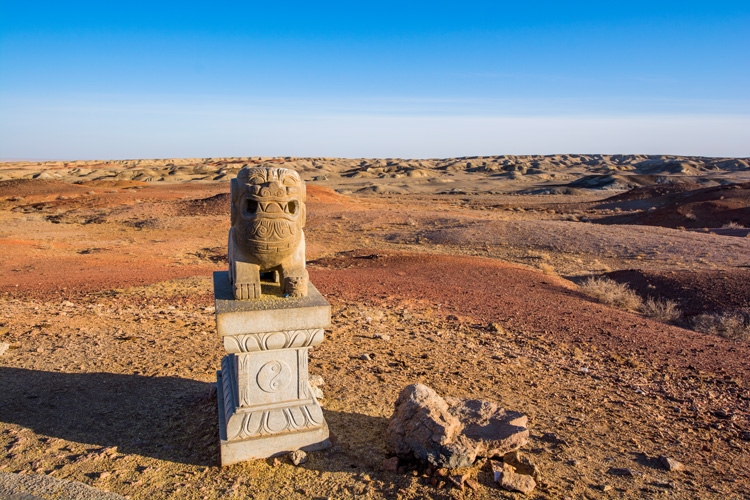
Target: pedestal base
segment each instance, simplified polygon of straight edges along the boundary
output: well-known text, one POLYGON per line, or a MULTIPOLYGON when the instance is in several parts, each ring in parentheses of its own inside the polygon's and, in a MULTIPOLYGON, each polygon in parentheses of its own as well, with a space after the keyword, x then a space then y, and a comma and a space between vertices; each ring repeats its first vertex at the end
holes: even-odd
MULTIPOLYGON (((296 450, 312 451, 325 449, 330 447, 328 426, 322 418, 319 426, 288 430, 276 433, 246 438, 229 439, 227 431, 228 420, 234 420, 239 419, 244 430, 251 421, 250 412, 243 415, 232 410, 226 412, 230 407, 226 406, 224 388, 229 386, 224 383, 222 371, 217 371, 217 391, 218 405, 221 465, 225 466, 248 460, 268 458, 281 455, 296 450)), ((299 407, 291 407, 281 411, 291 416, 294 411, 302 414, 299 407)), ((306 406, 314 405, 322 413, 316 400, 306 406)), ((268 414, 261 414, 260 419, 268 419, 268 414)))

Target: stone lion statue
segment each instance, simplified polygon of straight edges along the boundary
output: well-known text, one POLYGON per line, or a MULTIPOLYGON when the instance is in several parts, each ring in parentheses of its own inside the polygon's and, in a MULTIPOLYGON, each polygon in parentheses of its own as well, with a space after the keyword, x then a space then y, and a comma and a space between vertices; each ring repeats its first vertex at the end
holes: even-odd
POLYGON ((272 166, 243 167, 231 182, 231 225, 228 244, 229 274, 236 300, 258 299, 261 295, 260 272, 273 272, 277 276, 284 295, 295 297, 307 296, 308 273, 305 267, 305 240, 303 230, 306 218, 305 200, 306 196, 305 186, 298 173, 294 170, 272 166))

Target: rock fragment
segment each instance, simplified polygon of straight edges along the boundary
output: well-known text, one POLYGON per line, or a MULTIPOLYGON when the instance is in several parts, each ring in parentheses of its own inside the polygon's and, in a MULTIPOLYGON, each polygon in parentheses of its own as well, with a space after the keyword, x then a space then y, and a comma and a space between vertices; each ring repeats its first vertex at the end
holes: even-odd
POLYGON ((0 345, 0 356, 4 354, 10 347, 11 346, 7 343, 1 342, 0 345))
POLYGON ((684 469, 684 465, 676 460, 663 455, 658 458, 660 463, 666 470, 670 471, 678 471, 684 469))
POLYGON ((502 488, 511 491, 516 491, 527 494, 534 490, 536 486, 536 482, 532 476, 518 473, 514 467, 507 463, 503 462, 491 461, 492 468, 495 481, 499 483, 502 488))
POLYGON ((290 452, 288 456, 293 465, 298 466, 307 462, 308 457, 306 452, 299 450, 295 450, 297 451, 290 452))
POLYGON ((448 477, 451 484, 458 489, 462 491, 465 489, 465 483, 467 478, 468 480, 468 475, 452 475, 448 477))

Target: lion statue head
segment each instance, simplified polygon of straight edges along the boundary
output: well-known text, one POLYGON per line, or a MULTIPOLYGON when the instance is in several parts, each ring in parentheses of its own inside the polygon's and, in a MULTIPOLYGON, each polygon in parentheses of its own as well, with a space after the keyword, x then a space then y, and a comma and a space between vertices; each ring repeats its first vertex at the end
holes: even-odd
POLYGON ((263 268, 270 268, 276 266, 294 254, 303 238, 302 229, 305 225, 306 217, 305 201, 306 195, 305 185, 297 172, 293 170, 274 166, 242 167, 231 185, 231 223, 235 242, 243 252, 263 268))

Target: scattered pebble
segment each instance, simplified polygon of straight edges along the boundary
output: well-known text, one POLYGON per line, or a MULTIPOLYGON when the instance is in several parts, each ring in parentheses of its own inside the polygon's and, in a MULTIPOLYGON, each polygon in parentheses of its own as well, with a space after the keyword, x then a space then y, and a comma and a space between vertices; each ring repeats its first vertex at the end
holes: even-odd
POLYGON ((11 346, 7 343, 0 343, 0 356, 4 354, 10 347, 11 346))
POLYGON ((298 466, 307 462, 308 458, 307 453, 301 450, 295 450, 297 451, 290 452, 288 456, 293 465, 298 466))
POLYGON ((451 484, 458 489, 462 491, 465 489, 465 485, 466 479, 468 479, 467 475, 452 475, 448 477, 451 484))
POLYGON ((666 470, 671 471, 678 471, 684 469, 684 465, 681 463, 671 458, 661 455, 658 459, 660 463, 666 470))
POLYGON ((371 360, 371 356, 369 354, 365 353, 366 354, 362 354, 359 359, 366 361, 370 361, 371 360))

